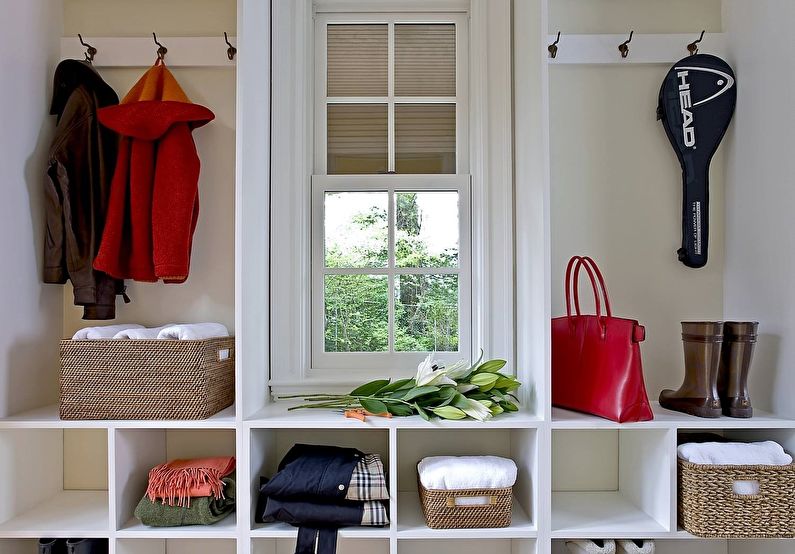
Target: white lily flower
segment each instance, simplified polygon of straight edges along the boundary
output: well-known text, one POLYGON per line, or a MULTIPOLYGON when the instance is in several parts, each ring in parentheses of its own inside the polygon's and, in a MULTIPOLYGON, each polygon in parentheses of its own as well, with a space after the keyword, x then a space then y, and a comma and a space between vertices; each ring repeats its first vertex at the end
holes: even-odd
POLYGON ((491 418, 492 416, 491 410, 478 401, 467 398, 464 399, 456 403, 456 406, 464 412, 470 417, 479 421, 484 421, 491 418))
POLYGON ((478 388, 478 386, 470 383, 466 383, 464 384, 458 384, 456 388, 457 391, 463 394, 464 394, 478 388))
POLYGON ((460 378, 464 377, 468 373, 470 369, 470 363, 466 360, 459 360, 452 365, 446 369, 446 375, 450 378, 457 381, 460 378))
POLYGON ((431 386, 454 385, 457 383, 446 376, 446 369, 439 366, 439 362, 433 360, 434 352, 428 355, 425 360, 418 365, 417 372, 415 379, 417 386, 431 386))

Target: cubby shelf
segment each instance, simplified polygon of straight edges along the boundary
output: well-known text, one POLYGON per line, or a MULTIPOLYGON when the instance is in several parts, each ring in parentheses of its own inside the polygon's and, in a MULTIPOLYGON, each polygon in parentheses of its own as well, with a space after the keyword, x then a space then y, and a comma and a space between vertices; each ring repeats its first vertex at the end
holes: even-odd
MULTIPOLYGON (((294 539, 297 535, 297 528, 284 523, 270 523, 268 524, 255 524, 252 528, 250 534, 252 538, 294 539)), ((368 539, 389 538, 390 534, 390 527, 381 528, 375 527, 351 527, 339 529, 339 534, 342 538, 349 539, 368 539)))
POLYGON ((669 536, 668 530, 652 517, 630 501, 618 491, 581 492, 552 492, 552 536, 558 538, 612 538, 616 537, 633 538, 652 538, 669 536))
POLYGON ((107 491, 61 491, 24 512, 0 524, 0 538, 35 538, 47 536, 83 538, 88 537, 109 537, 109 499, 107 491))
POLYGON ((340 412, 327 410, 308 409, 289 411, 290 407, 297 405, 296 403, 279 402, 268 405, 245 420, 246 425, 252 428, 320 428, 348 429, 365 428, 430 429, 486 429, 535 428, 543 421, 536 415, 526 411, 503 414, 499 417, 484 423, 472 420, 462 420, 458 421, 438 419, 427 421, 418 416, 385 418, 381 417, 369 417, 363 422, 356 419, 346 418, 340 412))
POLYGON ((513 503, 512 522, 510 526, 505 528, 483 529, 452 529, 438 530, 430 529, 425 523, 419 500, 418 494, 413 492, 400 492, 398 496, 398 530, 397 535, 399 539, 436 539, 440 538, 455 539, 477 538, 492 539, 509 539, 534 538, 538 535, 536 528, 518 500, 514 498, 513 503))
POLYGON ((653 429, 736 429, 795 428, 795 420, 781 417, 755 409, 753 418, 748 419, 732 418, 723 416, 719 418, 702 418, 662 408, 658 402, 651 402, 654 419, 649 421, 619 424, 606 419, 591 415, 553 407, 551 427, 555 429, 640 429, 644 428, 653 429))
POLYGON ((37 428, 41 429, 50 428, 54 429, 61 428, 206 428, 234 429, 236 425, 235 412, 235 406, 233 405, 204 420, 61 420, 57 403, 40 408, 20 413, 10 417, 0 419, 0 428, 37 428))
POLYGON ((144 525, 136 518, 131 518, 115 533, 118 538, 139 538, 143 539, 150 538, 214 538, 218 539, 235 538, 237 534, 236 523, 236 513, 213 525, 201 525, 182 527, 148 527, 144 525))

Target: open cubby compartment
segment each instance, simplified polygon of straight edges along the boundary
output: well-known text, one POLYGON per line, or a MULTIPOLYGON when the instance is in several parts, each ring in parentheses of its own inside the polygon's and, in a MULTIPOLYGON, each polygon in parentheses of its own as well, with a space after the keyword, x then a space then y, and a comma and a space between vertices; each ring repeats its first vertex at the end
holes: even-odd
POLYGON ((439 429, 397 429, 398 475, 398 539, 472 538, 502 538, 507 539, 534 538, 537 533, 538 458, 537 454, 538 434, 536 428, 480 428, 460 429, 443 428, 439 429), (503 528, 479 529, 457 529, 435 530, 427 527, 419 501, 417 467, 418 462, 425 457, 442 455, 494 455, 513 459, 518 467, 517 481, 513 489, 514 495, 511 527, 503 528))
POLYGON ((236 554, 236 541, 232 539, 165 539, 161 538, 153 539, 137 539, 117 539, 116 544, 115 554, 236 554))
POLYGON ((109 537, 108 458, 108 431, 104 429, 64 429, 0 428, 0 476, 4 500, 0 506, 0 538, 37 538, 47 536, 68 538, 109 537))
POLYGON ((536 539, 426 539, 422 540, 398 540, 398 554, 427 554, 431 553, 442 554, 537 554, 536 539))
MULTIPOLYGON (((358 538, 346 537, 341 533, 337 543, 337 552, 341 554, 390 554, 390 542, 388 538, 379 539, 375 538, 358 538)), ((252 540, 251 547, 251 554, 293 554, 295 551, 295 538, 258 538, 252 540)))
POLYGON ((207 526, 164 527, 146 527, 134 515, 134 510, 146 491, 149 471, 155 466, 174 459, 186 459, 216 456, 236 456, 236 442, 235 431, 231 429, 181 429, 159 428, 126 428, 115 430, 114 443, 115 466, 113 478, 115 486, 114 524, 119 538, 189 538, 193 537, 212 538, 234 538, 236 534, 236 513, 215 524, 207 526))
POLYGON ((260 477, 264 476, 270 478, 276 473, 279 463, 290 448, 297 444, 326 445, 355 448, 365 453, 380 454, 387 476, 391 498, 389 503, 390 527, 348 527, 340 530, 340 538, 372 539, 389 538, 390 530, 395 524, 393 473, 390 435, 395 432, 388 429, 373 429, 362 426, 352 429, 257 428, 250 429, 249 446, 251 505, 250 521, 252 536, 256 538, 282 538, 292 539, 297 536, 297 529, 285 523, 257 524, 255 520, 260 477))
MULTIPOLYGON (((665 539, 655 539, 655 554, 727 554, 727 541, 723 540, 695 539, 691 540, 665 539)), ((564 539, 552 540, 552 545, 551 554, 570 554, 564 539)), ((759 554, 757 550, 747 550, 752 553, 759 554)))
POLYGON ((675 501, 672 497, 675 475, 673 448, 675 439, 673 430, 646 428, 634 429, 552 430, 552 537, 557 538, 650 538, 667 535, 672 528, 675 501))

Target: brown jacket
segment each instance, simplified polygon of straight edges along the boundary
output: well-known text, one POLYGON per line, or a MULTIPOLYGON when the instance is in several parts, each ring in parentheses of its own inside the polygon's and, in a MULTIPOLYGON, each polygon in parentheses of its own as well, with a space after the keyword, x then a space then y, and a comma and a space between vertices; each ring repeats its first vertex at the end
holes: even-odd
POLYGON ((65 60, 59 64, 55 72, 53 98, 50 113, 57 116, 56 132, 51 146, 45 186, 46 200, 46 222, 44 272, 44 282, 62 284, 71 279, 74 290, 74 304, 84 306, 84 319, 113 319, 115 315, 115 296, 124 293, 123 282, 93 269, 93 262, 99 247, 104 225, 110 186, 115 164, 118 140, 116 134, 99 124, 96 113, 99 108, 119 103, 117 95, 88 63, 75 60, 65 60))

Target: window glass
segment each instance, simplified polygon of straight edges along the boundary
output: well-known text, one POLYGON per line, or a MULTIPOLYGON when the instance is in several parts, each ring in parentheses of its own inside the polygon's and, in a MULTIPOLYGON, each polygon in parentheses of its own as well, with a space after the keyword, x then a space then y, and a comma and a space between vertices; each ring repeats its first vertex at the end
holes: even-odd
POLYGON ((451 174, 456 172, 456 106, 452 104, 396 104, 395 109, 395 128, 396 132, 395 165, 397 173, 412 174, 451 174))
POLYGON ((332 97, 371 96, 386 96, 388 83, 388 26, 384 24, 364 24, 340 25, 336 24, 327 26, 327 96, 332 97))
POLYGON ((388 350, 388 278, 382 275, 358 275, 326 275, 324 281, 325 305, 325 352, 382 352, 388 350))
POLYGON ((455 24, 395 24, 395 96, 456 96, 456 43, 455 24))
POLYGON ((395 197, 395 212, 396 216, 395 245, 396 267, 457 267, 459 248, 459 216, 458 193, 454 191, 424 191, 422 192, 396 192, 395 197))
POLYGON ((395 289, 395 351, 441 352, 458 350, 458 275, 445 274, 441 275, 429 274, 402 274, 396 276, 395 289))
POLYGON ((388 194, 384 192, 327 192, 324 199, 325 205, 324 212, 325 266, 329 268, 347 268, 386 267, 388 259, 388 194))
POLYGON ((388 135, 387 106, 383 104, 329 104, 327 111, 327 174, 369 174, 386 173, 388 166, 388 135))

